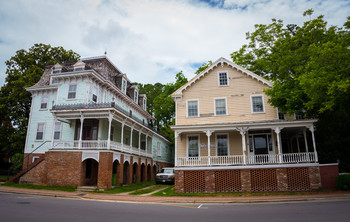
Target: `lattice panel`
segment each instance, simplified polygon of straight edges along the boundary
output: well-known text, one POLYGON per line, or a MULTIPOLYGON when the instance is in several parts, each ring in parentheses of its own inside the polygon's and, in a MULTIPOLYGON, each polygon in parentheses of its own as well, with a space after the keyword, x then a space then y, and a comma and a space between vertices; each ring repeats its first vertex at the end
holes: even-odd
POLYGON ((201 193, 205 192, 205 172, 203 171, 184 171, 184 192, 187 193, 201 193))
POLYGON ((306 191, 311 190, 309 174, 309 172, 308 168, 302 167, 304 168, 287 168, 287 169, 288 189, 291 191, 306 191))
POLYGON ((251 186, 251 192, 256 192, 277 191, 278 190, 278 186, 276 173, 276 169, 257 169, 253 170, 250 170, 251 186))
POLYGON ((215 191, 218 192, 241 192, 241 177, 240 170, 221 170, 219 171, 215 171, 215 191))

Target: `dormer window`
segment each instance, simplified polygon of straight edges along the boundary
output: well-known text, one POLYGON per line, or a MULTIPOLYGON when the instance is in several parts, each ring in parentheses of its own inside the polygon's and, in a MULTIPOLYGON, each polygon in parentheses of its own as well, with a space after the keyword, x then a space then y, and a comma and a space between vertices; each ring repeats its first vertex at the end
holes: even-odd
POLYGON ((138 103, 138 91, 136 88, 134 91, 134 101, 137 105, 138 103))
POLYGON ((53 85, 58 83, 58 80, 56 78, 52 78, 51 76, 51 84, 53 85))
POLYGON ((125 95, 126 93, 127 83, 126 79, 123 78, 122 81, 122 91, 125 95))
POLYGON ((53 68, 52 74, 56 74, 61 73, 62 69, 62 66, 58 63, 54 65, 53 68))
POLYGON ((83 71, 85 68, 85 63, 79 60, 78 62, 73 65, 74 69, 74 71, 83 71))

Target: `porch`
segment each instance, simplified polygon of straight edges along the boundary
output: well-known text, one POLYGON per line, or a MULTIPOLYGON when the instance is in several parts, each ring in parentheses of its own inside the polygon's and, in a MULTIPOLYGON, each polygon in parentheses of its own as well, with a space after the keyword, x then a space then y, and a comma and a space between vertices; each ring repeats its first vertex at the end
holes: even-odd
POLYGON ((97 150, 95 151, 107 150, 114 151, 146 157, 152 157, 153 143, 152 138, 155 133, 147 124, 145 120, 141 121, 136 115, 131 112, 128 113, 114 103, 104 103, 100 104, 73 104, 55 105, 51 111, 54 118, 52 130, 52 135, 51 150, 97 150))
POLYGON ((298 121, 268 121, 256 123, 238 124, 215 126, 208 126, 204 125, 195 127, 191 126, 187 127, 183 126, 174 126, 175 134, 175 145, 176 149, 175 164, 176 167, 208 167, 267 165, 299 164, 310 163, 317 163, 318 159, 317 155, 313 123, 316 120, 302 120, 298 121))

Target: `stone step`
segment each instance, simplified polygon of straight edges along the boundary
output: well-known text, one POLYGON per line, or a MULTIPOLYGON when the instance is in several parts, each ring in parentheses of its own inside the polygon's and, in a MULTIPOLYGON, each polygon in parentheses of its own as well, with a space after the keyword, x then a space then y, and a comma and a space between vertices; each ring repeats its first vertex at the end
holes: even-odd
POLYGON ((81 192, 91 192, 97 190, 97 186, 78 186, 76 191, 81 192))

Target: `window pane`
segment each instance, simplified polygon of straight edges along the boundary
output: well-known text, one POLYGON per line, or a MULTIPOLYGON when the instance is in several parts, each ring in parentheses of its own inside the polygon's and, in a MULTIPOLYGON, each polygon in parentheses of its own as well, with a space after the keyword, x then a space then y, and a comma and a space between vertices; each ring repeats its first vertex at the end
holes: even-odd
POLYGON ((254 96, 256 97, 252 97, 253 112, 262 112, 264 111, 263 107, 263 103, 262 98, 261 96, 254 96))
POLYGON ((215 100, 216 108, 216 115, 226 115, 226 104, 225 99, 217 99, 215 100))
POLYGON ((76 85, 69 85, 69 92, 75 92, 76 90, 76 85))
POLYGON ((196 136, 189 136, 188 139, 188 156, 191 157, 198 157, 198 137, 196 136))
POLYGON ((40 108, 42 109, 46 109, 47 108, 48 98, 49 97, 45 96, 41 98, 41 104, 40 108))
POLYGON ((188 101, 188 116, 198 116, 198 105, 197 101, 188 101))
POLYGON ((68 98, 71 99, 71 98, 75 98, 76 94, 75 92, 69 92, 68 94, 68 98))
POLYGON ((228 85, 227 77, 227 73, 219 73, 219 84, 220 86, 224 85, 228 85))
POLYGON ((42 140, 43 138, 43 132, 37 132, 36 139, 37 140, 42 140))
POLYGON ((228 154, 228 144, 227 135, 218 135, 217 138, 217 147, 218 151, 217 149, 218 156, 227 156, 228 154))
POLYGON ((60 138, 60 131, 58 131, 56 132, 55 130, 54 135, 54 140, 59 140, 60 138))

